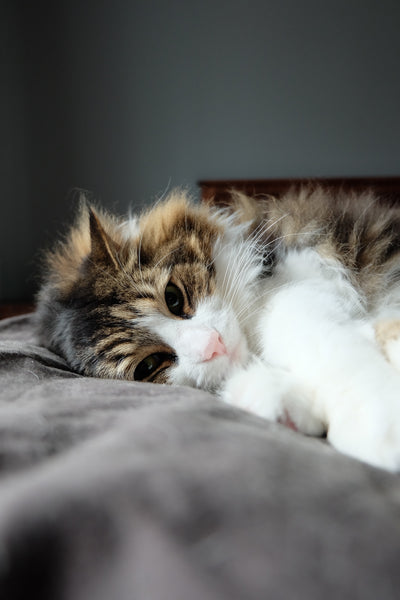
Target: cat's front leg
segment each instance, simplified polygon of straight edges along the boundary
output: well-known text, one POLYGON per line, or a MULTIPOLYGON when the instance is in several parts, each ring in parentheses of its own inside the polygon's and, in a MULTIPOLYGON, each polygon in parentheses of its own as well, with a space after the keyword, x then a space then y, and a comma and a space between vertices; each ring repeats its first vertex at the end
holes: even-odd
POLYGON ((355 370, 351 376, 341 381, 338 377, 335 385, 320 389, 327 410, 328 420, 328 439, 332 445, 342 452, 376 466, 395 471, 400 470, 400 378, 397 373, 390 372, 389 365, 380 364, 377 359, 376 364, 370 364, 365 372, 355 370))
POLYGON ((261 417, 272 421, 279 422, 291 428, 308 435, 320 436, 324 433, 325 427, 322 420, 312 413, 313 403, 309 392, 301 387, 292 374, 284 369, 263 363, 260 359, 255 358, 247 367, 238 368, 231 377, 226 380, 220 394, 221 399, 226 403, 248 411, 261 417))
POLYGON ((313 414, 321 415, 321 420, 327 424, 328 441, 340 451, 374 465, 393 470, 400 470, 400 377, 381 353, 364 319, 353 317, 344 297, 327 282, 305 281, 279 291, 269 304, 263 322, 264 344, 264 360, 285 368, 303 385, 314 392, 309 396, 315 403, 313 414))

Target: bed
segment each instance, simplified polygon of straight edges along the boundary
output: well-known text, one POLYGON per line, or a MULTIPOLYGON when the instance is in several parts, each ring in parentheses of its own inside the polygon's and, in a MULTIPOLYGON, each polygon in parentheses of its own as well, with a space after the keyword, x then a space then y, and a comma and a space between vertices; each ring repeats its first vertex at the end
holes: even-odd
MULTIPOLYGON (((189 388, 85 378, 72 373, 61 358, 36 344, 33 313, 0 320, 0 599, 9 600, 32 598, 46 600, 218 600, 355 598, 395 600, 400 596, 400 477, 336 453, 323 439, 309 438, 221 403, 211 394, 189 388)), ((204 200, 211 202, 210 187, 217 182, 202 182, 204 200)), ((394 202, 400 188, 398 180, 388 193, 394 202)), ((260 193, 270 193, 270 180, 260 193)))

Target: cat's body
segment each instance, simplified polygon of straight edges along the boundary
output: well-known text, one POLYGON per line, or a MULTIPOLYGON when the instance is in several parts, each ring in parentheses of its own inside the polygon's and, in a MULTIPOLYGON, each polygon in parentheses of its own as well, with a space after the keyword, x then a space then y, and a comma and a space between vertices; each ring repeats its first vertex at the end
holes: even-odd
POLYGON ((85 208, 65 243, 48 256, 48 269, 38 302, 38 323, 41 342, 63 355, 74 370, 89 375, 189 385, 218 392, 223 400, 312 435, 327 433, 330 442, 341 451, 376 465, 395 470, 400 468, 400 209, 384 207, 370 194, 333 196, 319 187, 292 191, 279 200, 269 199, 259 203, 234 192, 231 211, 222 212, 208 206, 192 204, 183 192, 173 192, 169 199, 139 217, 121 221, 85 208))

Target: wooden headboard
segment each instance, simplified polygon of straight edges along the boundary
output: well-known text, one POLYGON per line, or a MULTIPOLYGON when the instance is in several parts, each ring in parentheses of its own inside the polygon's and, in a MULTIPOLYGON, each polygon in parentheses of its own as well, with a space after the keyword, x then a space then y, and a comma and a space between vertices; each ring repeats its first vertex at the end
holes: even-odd
POLYGON ((312 182, 319 183, 332 189, 341 189, 361 191, 367 189, 372 189, 376 191, 379 196, 393 202, 400 202, 400 177, 380 177, 348 178, 286 179, 222 180, 203 180, 198 183, 201 189, 202 201, 225 205, 229 200, 229 190, 233 188, 242 191, 251 196, 264 195, 271 195, 278 197, 292 186, 296 186, 312 182))

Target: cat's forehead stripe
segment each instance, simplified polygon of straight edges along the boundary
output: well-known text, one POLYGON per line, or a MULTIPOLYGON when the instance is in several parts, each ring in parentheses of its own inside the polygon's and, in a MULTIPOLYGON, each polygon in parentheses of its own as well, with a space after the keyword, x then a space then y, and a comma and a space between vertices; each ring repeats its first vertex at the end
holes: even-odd
POLYGON ((202 260, 207 256, 211 257, 213 245, 218 234, 221 233, 221 229, 214 220, 211 220, 209 214, 203 206, 191 206, 184 197, 178 196, 177 198, 173 198, 167 203, 159 206, 143 216, 140 222, 141 236, 141 251, 145 256, 150 255, 157 257, 157 260, 162 260, 163 252, 166 258, 170 258, 172 263, 190 260, 191 261, 196 257, 202 260))

